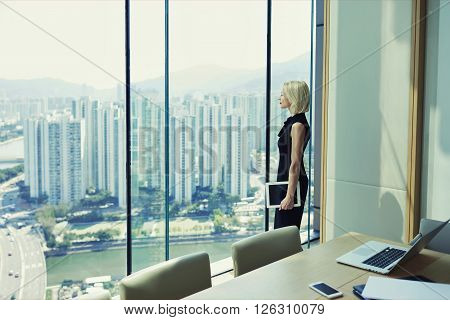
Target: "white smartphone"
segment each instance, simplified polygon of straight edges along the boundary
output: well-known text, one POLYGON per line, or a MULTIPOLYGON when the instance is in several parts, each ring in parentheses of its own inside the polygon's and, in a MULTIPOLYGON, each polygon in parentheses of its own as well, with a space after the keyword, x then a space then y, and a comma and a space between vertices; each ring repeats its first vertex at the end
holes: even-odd
POLYGON ((332 299, 343 296, 343 293, 322 282, 316 282, 310 284, 309 287, 320 294, 328 298, 328 299, 332 299))

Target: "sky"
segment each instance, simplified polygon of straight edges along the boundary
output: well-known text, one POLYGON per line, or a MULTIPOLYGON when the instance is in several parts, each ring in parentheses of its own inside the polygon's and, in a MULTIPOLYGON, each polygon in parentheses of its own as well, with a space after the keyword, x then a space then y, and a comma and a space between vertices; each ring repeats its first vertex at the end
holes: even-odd
MULTIPOLYGON (((76 83, 84 83, 100 89, 113 87, 125 78, 124 33, 124 0, 96 0, 8 1, 0 0, 0 79, 26 79, 46 77, 56 78, 76 83)), ((266 36, 267 2, 263 0, 203 0, 199 1, 172 0, 169 6, 169 48, 169 66, 171 73, 197 66, 215 65, 232 69, 251 69, 264 68, 266 59, 266 36)), ((131 0, 131 68, 132 82, 158 77, 164 74, 164 0, 131 0)), ((272 62, 287 61, 310 50, 310 0, 274 0, 272 15, 272 62)))

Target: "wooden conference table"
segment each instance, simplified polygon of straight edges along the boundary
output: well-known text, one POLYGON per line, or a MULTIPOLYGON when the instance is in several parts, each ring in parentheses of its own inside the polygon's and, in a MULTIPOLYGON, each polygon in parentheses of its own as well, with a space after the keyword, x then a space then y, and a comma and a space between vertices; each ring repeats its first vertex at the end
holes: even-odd
MULTIPOLYGON (((244 300, 248 299, 271 300, 323 299, 324 298, 308 287, 311 282, 322 281, 340 290, 344 295, 339 299, 358 299, 352 292, 352 286, 366 283, 369 275, 384 276, 371 272, 337 263, 334 259, 369 240, 378 240, 394 244, 398 243, 356 233, 349 233, 345 235, 313 248, 291 256, 248 273, 219 285, 190 296, 185 299, 194 300, 244 300)), ((397 278, 410 275, 422 275, 436 282, 445 283, 450 283, 450 255, 424 249, 421 253, 405 263, 395 268, 388 276, 393 278, 397 278)))

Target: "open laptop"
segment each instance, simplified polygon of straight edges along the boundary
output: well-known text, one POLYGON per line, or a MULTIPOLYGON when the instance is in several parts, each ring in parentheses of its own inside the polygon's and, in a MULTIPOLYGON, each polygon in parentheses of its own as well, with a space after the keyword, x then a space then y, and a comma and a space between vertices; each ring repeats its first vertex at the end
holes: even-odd
POLYGON ((336 261, 340 263, 379 273, 384 274, 388 273, 398 264, 409 259, 417 254, 443 229, 450 220, 449 219, 438 226, 427 234, 423 235, 419 233, 411 242, 409 247, 403 247, 377 241, 369 241, 353 250, 337 258, 336 261))

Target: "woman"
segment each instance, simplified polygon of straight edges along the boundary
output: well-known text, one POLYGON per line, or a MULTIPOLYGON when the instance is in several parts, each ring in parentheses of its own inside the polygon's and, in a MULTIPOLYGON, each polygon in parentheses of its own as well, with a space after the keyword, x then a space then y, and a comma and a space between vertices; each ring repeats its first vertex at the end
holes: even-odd
POLYGON ((283 127, 278 134, 279 162, 277 181, 288 181, 288 187, 286 196, 282 201, 279 209, 276 209, 274 225, 274 229, 294 225, 300 228, 301 221, 308 188, 308 178, 305 169, 303 159, 303 155, 310 138, 310 128, 305 113, 309 111, 309 89, 307 84, 303 81, 289 81, 284 84, 280 100, 280 107, 284 109, 287 108, 291 115, 284 123, 283 127), (294 207, 294 195, 299 181, 300 185, 301 207, 294 207))

